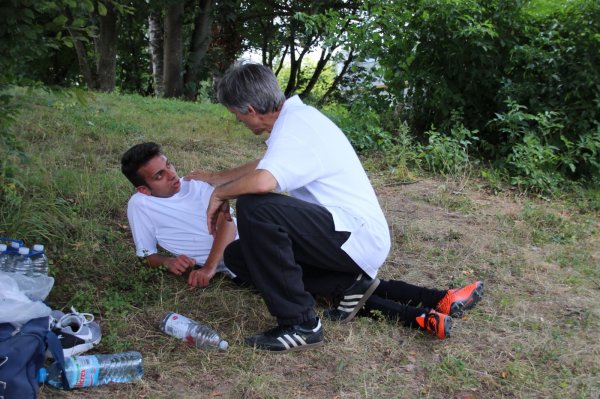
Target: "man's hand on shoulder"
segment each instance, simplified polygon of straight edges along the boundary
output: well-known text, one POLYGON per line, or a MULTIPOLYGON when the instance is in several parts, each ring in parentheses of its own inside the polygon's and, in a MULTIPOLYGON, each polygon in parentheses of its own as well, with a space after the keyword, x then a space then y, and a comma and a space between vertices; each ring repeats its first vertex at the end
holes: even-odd
POLYGON ((167 258, 163 263, 167 268, 170 272, 178 276, 182 274, 189 268, 195 266, 195 260, 185 255, 178 255, 180 256, 167 258))
POLYGON ((195 270, 191 272, 188 278, 188 285, 192 287, 206 287, 216 272, 216 268, 209 268, 205 266, 199 269, 195 270))

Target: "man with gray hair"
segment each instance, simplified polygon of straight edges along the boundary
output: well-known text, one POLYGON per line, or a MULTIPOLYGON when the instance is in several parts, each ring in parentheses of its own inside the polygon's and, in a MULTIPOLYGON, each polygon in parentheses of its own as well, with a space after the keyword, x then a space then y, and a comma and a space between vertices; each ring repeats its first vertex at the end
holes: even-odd
POLYGON ((191 174, 188 178, 203 180, 215 186, 207 209, 208 231, 214 234, 219 215, 224 213, 229 219, 229 200, 237 198, 237 215, 239 238, 225 249, 225 263, 240 278, 251 283, 260 291, 271 314, 277 318, 278 326, 262 333, 246 338, 246 343, 257 348, 275 351, 299 350, 323 345, 323 329, 315 311, 315 302, 312 294, 342 297, 339 306, 326 312, 326 317, 343 322, 351 320, 378 286, 377 272, 387 257, 390 247, 389 228, 374 191, 356 154, 343 132, 329 119, 313 107, 304 104, 297 95, 286 100, 272 71, 263 65, 251 63, 239 63, 230 67, 218 84, 218 100, 255 134, 269 133, 267 149, 262 158, 230 170, 214 173, 202 171, 191 174))

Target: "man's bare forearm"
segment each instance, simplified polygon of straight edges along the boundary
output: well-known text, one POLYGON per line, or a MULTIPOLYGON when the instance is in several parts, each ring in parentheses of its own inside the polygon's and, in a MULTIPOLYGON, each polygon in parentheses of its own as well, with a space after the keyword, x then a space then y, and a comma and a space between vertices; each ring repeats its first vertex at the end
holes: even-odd
POLYGON ((215 238, 208 257, 203 267, 207 267, 212 270, 217 268, 218 264, 223 258, 224 251, 228 244, 232 242, 235 238, 237 230, 235 223, 233 221, 229 221, 221 214, 219 218, 217 230, 215 238))
POLYGON ((184 177, 185 180, 198 180, 203 181, 215 187, 217 187, 239 179, 255 170, 259 162, 259 158, 247 163, 231 169, 218 172, 212 172, 204 170, 193 170, 184 177))

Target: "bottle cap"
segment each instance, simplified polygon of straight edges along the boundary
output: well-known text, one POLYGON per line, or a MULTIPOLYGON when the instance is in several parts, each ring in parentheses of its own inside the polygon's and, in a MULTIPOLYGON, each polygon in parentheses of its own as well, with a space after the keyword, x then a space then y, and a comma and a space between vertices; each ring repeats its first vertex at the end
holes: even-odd
POLYGON ((40 368, 38 371, 37 376, 37 380, 39 384, 44 383, 47 379, 48 374, 46 368, 40 368))
POLYGON ((227 350, 228 346, 228 342, 224 340, 222 340, 219 344, 219 349, 222 350, 227 350))
POLYGON ((34 246, 33 244, 33 250, 36 251, 40 251, 38 252, 44 251, 44 245, 39 244, 35 244, 34 246))
POLYGON ((24 255, 29 255, 29 251, 30 252, 28 247, 20 247, 19 250, 19 254, 24 255))

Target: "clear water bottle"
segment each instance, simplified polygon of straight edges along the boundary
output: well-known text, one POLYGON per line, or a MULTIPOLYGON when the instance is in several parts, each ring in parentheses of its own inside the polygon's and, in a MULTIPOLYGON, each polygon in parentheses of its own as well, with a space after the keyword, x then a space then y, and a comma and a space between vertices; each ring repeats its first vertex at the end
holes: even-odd
POLYGON ((36 277, 42 275, 48 275, 48 259, 44 251, 44 246, 39 244, 33 245, 33 251, 31 254, 31 260, 33 265, 31 275, 32 277, 36 277))
POLYGON ((18 255, 12 258, 11 271, 17 273, 29 276, 32 274, 33 264, 30 255, 30 249, 27 247, 20 247, 18 251, 18 255))
POLYGON ((5 266, 8 259, 9 258, 7 253, 8 249, 6 244, 0 244, 0 271, 5 272, 7 271, 5 266))
POLYGON ((4 265, 4 271, 9 272, 14 272, 14 267, 15 261, 19 256, 19 249, 21 246, 21 244, 17 242, 13 241, 7 249, 6 253, 6 257, 4 265))
POLYGON ((226 350, 228 347, 228 342, 221 339, 217 332, 209 326, 190 319, 174 312, 168 312, 163 318, 161 322, 160 328, 163 332, 194 345, 200 349, 215 349, 226 350))
MULTIPOLYGON (((143 372, 142 355, 138 352, 123 352, 114 354, 102 355, 95 355, 73 356, 65 358, 65 372, 69 386, 69 388, 82 388, 101 385, 111 383, 126 383, 138 380, 143 377, 143 372)), ((47 369, 41 369, 38 373, 38 382, 42 383, 45 382, 56 388, 63 389, 63 384, 61 375, 62 371, 58 363, 54 362, 47 369)))

